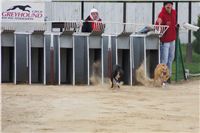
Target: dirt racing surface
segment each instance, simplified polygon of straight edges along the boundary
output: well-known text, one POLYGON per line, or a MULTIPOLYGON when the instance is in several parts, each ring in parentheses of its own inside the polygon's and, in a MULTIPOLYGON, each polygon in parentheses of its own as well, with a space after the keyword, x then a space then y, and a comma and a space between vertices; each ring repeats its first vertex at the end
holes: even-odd
POLYGON ((182 132, 196 133, 200 133, 199 124, 199 120, 200 114, 199 114, 200 80, 196 80, 194 81, 189 81, 179 84, 174 83, 164 88, 149 88, 142 86, 123 86, 118 90, 111 90, 108 85, 102 86, 69 86, 65 85, 57 86, 31 85, 23 85, 3 84, 1 85, 2 95, 2 132, 6 133, 82 133, 158 133, 162 132, 173 133, 184 133, 182 132))

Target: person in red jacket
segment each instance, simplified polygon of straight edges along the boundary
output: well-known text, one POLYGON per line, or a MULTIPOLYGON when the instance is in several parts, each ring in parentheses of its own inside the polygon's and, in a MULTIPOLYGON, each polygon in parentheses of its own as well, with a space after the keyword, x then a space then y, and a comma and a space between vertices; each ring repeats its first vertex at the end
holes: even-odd
MULTIPOLYGON (((156 22, 157 25, 168 25, 169 27, 167 31, 165 33, 160 39, 161 43, 160 48, 160 61, 168 66, 170 72, 170 76, 171 78, 172 70, 172 64, 174 59, 175 53, 175 49, 176 31, 176 23, 177 25, 176 18, 176 12, 173 8, 173 2, 171 1, 165 1, 162 9, 158 16, 158 18, 156 22)), ((168 83, 170 83, 170 79, 169 77, 168 83)))
POLYGON ((87 32, 96 31, 100 31, 101 29, 100 30, 101 26, 101 21, 102 21, 99 17, 99 13, 97 9, 93 8, 92 10, 91 8, 90 15, 85 19, 85 23, 84 21, 82 28, 82 32, 87 32))

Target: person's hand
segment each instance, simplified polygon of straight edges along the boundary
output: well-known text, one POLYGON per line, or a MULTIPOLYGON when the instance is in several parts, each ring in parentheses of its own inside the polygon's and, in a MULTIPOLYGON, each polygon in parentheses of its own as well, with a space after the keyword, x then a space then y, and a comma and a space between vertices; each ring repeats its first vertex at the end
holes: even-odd
POLYGON ((161 25, 162 24, 162 20, 163 19, 159 18, 157 20, 158 25, 161 25))
POLYGON ((82 19, 78 24, 80 28, 81 27, 82 27, 84 22, 82 19))

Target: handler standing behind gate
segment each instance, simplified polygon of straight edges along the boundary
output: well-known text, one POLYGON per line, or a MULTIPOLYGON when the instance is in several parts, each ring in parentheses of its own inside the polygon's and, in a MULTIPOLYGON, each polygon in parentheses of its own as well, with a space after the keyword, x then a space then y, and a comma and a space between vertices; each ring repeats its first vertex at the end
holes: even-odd
POLYGON ((84 23, 83 22, 82 32, 90 32, 94 30, 95 30, 95 31, 99 29, 100 30, 101 30, 100 27, 101 22, 100 24, 101 20, 102 21, 100 17, 99 19, 99 13, 97 9, 93 8, 92 10, 91 8, 90 14, 86 19, 84 23))
MULTIPOLYGON (((167 65, 170 71, 170 78, 172 74, 172 64, 174 59, 175 53, 175 49, 176 31, 176 12, 173 8, 173 2, 171 1, 167 1, 163 3, 165 4, 164 5, 160 13, 159 14, 158 18, 156 22, 157 25, 168 25, 169 27, 165 34, 160 38, 161 43, 160 48, 160 59, 161 63, 163 63, 167 65)), ((171 83, 170 79, 169 77, 168 83, 171 83)))

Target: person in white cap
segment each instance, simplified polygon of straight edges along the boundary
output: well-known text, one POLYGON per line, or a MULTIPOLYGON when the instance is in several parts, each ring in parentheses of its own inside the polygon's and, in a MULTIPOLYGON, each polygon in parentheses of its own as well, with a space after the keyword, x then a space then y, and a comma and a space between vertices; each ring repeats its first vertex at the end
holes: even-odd
POLYGON ((97 26, 98 22, 102 21, 99 17, 99 13, 97 9, 93 8, 92 10, 91 8, 90 14, 85 20, 84 24, 83 22, 82 32, 90 32, 97 29, 98 27, 97 26))

